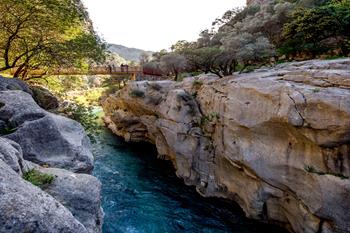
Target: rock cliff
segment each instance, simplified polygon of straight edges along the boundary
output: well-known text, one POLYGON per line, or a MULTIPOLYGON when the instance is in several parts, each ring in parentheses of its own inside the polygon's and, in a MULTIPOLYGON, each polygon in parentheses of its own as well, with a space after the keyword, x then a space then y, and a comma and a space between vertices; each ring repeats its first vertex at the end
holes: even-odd
POLYGON ((307 233, 350 232, 350 131, 350 59, 328 61, 311 61, 283 64, 270 69, 261 69, 254 72, 219 79, 214 76, 205 75, 186 79, 182 82, 163 81, 153 82, 146 81, 136 82, 129 82, 127 86, 118 92, 103 99, 102 103, 106 114, 105 122, 113 132, 129 141, 147 141, 155 144, 160 158, 171 160, 179 176, 189 185, 194 185, 203 196, 217 196, 235 200, 242 208, 248 217, 271 222, 284 226, 292 232, 307 233))
POLYGON ((70 233, 100 233, 103 219, 100 200, 101 183, 91 175, 80 173, 91 173, 93 166, 93 159, 89 140, 80 124, 69 119, 47 112, 39 107, 32 97, 32 92, 26 84, 16 79, 8 79, 0 77, 0 219, 0 232, 13 233, 31 232, 70 233), (51 175, 55 178, 52 183, 40 188, 33 185, 21 177, 32 169, 51 175))

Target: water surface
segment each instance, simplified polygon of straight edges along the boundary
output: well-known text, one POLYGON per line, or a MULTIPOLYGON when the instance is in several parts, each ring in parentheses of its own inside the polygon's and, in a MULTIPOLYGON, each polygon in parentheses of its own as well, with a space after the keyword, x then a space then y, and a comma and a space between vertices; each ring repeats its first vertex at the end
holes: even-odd
POLYGON ((103 233, 146 233, 213 232, 258 233, 279 233, 284 231, 276 227, 262 224, 247 219, 239 207, 232 203, 220 199, 204 198, 197 194, 194 188, 185 186, 182 181, 175 176, 175 172, 170 163, 156 158, 156 152, 153 146, 142 144, 128 144, 112 134, 105 128, 94 145, 94 152, 96 156, 94 175, 102 181, 102 204, 105 214, 103 229, 103 233))

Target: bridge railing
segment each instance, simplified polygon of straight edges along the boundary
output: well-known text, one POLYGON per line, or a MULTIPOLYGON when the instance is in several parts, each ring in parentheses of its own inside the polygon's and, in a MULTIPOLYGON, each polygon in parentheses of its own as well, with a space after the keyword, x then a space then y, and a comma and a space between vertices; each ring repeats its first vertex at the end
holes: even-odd
MULTIPOLYGON (((34 76, 53 75, 100 75, 121 74, 143 74, 143 70, 141 66, 118 67, 115 66, 95 66, 88 70, 82 70, 74 68, 66 68, 50 70, 47 71, 39 69, 37 70, 31 70, 28 74, 34 76)), ((14 75, 15 71, 16 70, 11 70, 11 74, 14 75)))

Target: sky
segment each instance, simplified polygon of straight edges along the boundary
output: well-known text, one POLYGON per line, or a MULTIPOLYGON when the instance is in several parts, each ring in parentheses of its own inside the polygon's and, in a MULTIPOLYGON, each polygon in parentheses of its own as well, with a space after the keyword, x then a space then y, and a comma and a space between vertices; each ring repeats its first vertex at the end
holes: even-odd
POLYGON ((119 44, 130 47, 153 51, 158 51, 162 49, 169 49, 171 45, 175 43, 179 40, 184 40, 193 41, 197 39, 200 32, 205 29, 211 27, 211 23, 218 17, 222 16, 226 11, 235 7, 244 5, 247 0, 82 0, 89 13, 94 25, 95 29, 104 40, 109 43, 119 44))

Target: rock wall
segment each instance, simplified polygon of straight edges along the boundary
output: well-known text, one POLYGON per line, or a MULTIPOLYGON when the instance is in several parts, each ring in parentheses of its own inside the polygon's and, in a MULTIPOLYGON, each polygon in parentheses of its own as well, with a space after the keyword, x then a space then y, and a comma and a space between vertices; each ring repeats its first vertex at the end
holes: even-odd
POLYGON ((268 69, 261 69, 255 72, 218 79, 214 76, 203 76, 188 78, 182 82, 158 81, 129 82, 127 86, 118 92, 103 99, 102 103, 106 114, 105 122, 113 132, 129 141, 148 141, 156 145, 160 158, 171 160, 179 176, 189 185, 194 185, 203 196, 217 196, 235 200, 242 208, 248 217, 278 224, 283 226, 292 232, 307 233, 350 232, 350 131, 350 59, 329 61, 312 61, 284 64, 268 69))
POLYGON ((103 219, 100 198, 101 184, 95 177, 88 175, 93 169, 93 159, 89 140, 80 124, 69 119, 47 112, 39 107, 32 97, 32 92, 26 84, 16 79, 8 79, 0 77, 0 232, 9 233, 39 232, 62 233, 100 233, 103 219), (52 183, 41 189, 22 179, 23 174, 32 169, 36 169, 43 173, 50 174, 55 177, 52 183))

